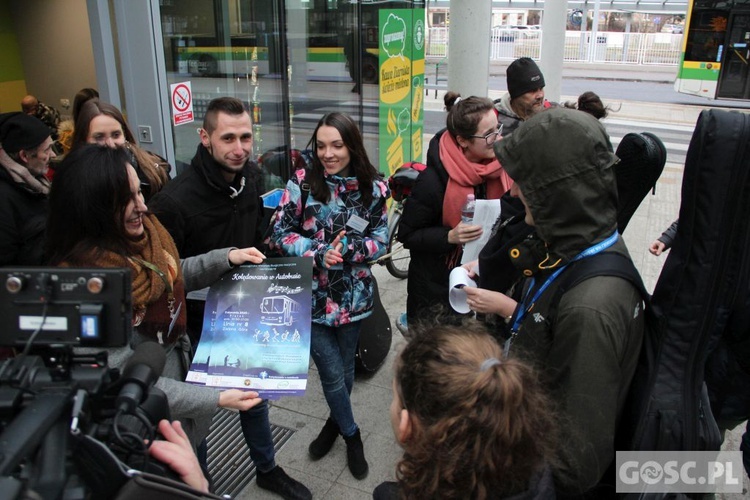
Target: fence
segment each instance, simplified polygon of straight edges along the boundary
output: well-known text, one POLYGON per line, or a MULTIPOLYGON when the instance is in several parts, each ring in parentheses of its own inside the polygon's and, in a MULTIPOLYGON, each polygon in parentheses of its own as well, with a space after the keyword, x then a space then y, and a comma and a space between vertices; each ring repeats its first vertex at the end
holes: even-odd
MULTIPOLYGON (((592 43, 592 32, 567 31, 565 37, 564 61, 573 62, 614 63, 644 65, 654 64, 663 65, 678 65, 680 58, 682 34, 660 33, 597 32, 595 43, 592 43)), ((490 61, 513 60, 523 56, 540 59, 543 34, 541 30, 528 29, 524 30, 516 29, 495 28, 491 30, 490 45, 490 61)), ((435 58, 445 58, 448 52, 448 28, 430 28, 428 35, 426 50, 426 57, 435 58)))

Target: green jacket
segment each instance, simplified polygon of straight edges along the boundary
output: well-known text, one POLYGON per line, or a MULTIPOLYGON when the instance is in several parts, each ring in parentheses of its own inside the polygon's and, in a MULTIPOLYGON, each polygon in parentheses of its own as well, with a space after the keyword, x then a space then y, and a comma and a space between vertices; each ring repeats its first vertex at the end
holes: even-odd
MULTIPOLYGON (((508 354, 526 359, 539 369, 560 414, 560 463, 553 472, 558 489, 567 494, 586 492, 599 483, 615 455, 615 431, 635 368, 643 335, 643 309, 639 293, 631 283, 618 277, 602 276, 590 278, 566 292, 561 298, 554 314, 548 309, 560 280, 550 277, 584 251, 611 238, 615 242, 601 251, 629 255, 623 240, 616 235, 617 193, 612 165, 616 162, 609 139, 602 125, 587 113, 558 107, 544 112, 523 123, 511 137, 496 144, 495 151, 501 163, 521 189, 537 233, 511 250, 511 260, 527 278, 519 299, 531 289, 530 298, 550 279, 548 285, 519 323, 508 354)), ((516 317, 532 304, 519 305, 516 317)))

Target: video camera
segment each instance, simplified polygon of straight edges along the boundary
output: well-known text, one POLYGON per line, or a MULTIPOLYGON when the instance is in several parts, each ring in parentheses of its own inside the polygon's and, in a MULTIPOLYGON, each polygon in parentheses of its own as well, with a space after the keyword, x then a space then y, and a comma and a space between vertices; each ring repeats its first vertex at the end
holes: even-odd
POLYGON ((20 498, 32 491, 43 498, 114 498, 119 488, 129 480, 128 469, 135 469, 160 475, 171 475, 169 468, 149 459, 144 440, 151 441, 155 438, 155 425, 163 418, 169 418, 167 399, 163 392, 153 387, 166 362, 164 349, 156 343, 147 342, 138 346, 122 373, 107 367, 106 352, 97 352, 95 348, 123 347, 129 343, 132 329, 131 277, 128 269, 4 268, 0 271, 0 345, 24 349, 21 353, 0 363, 0 499, 20 498))

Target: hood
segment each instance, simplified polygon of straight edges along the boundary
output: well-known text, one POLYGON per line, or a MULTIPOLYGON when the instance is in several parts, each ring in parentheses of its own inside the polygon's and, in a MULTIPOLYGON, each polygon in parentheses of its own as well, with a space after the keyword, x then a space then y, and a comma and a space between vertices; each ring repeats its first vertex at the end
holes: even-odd
POLYGON ((511 136, 496 143, 495 152, 500 162, 522 191, 534 221, 538 238, 525 242, 531 255, 550 257, 545 265, 564 264, 588 247, 607 238, 616 230, 617 193, 613 166, 617 160, 607 133, 600 122, 587 113, 567 108, 552 108, 536 115, 523 123, 511 136))

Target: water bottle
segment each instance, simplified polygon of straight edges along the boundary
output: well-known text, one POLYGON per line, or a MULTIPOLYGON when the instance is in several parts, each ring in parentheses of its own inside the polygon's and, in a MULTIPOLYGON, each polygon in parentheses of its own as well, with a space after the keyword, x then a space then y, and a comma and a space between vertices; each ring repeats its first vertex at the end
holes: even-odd
POLYGON ((463 223, 471 224, 473 222, 475 207, 475 194, 467 194, 466 200, 462 208, 461 219, 463 223))

